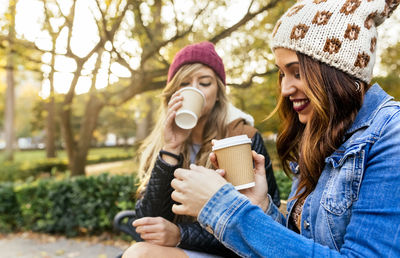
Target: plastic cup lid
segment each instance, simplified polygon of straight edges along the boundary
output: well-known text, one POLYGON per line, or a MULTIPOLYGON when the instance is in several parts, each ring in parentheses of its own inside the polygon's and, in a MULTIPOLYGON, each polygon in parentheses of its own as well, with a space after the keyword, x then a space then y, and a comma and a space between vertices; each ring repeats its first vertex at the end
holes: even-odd
POLYGON ((235 136, 214 141, 214 144, 212 148, 213 151, 228 147, 234 146, 238 145, 251 143, 251 139, 246 135, 237 135, 239 136, 235 136))

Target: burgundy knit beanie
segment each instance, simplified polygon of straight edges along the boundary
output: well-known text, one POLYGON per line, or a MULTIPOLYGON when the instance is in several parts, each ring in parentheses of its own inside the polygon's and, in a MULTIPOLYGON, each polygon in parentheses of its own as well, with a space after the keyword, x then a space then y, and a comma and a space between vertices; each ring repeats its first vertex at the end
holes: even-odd
POLYGON ((220 78, 225 85, 225 80, 226 76, 224 66, 222 60, 215 50, 214 45, 210 42, 202 42, 200 43, 192 44, 187 46, 182 49, 176 54, 170 67, 168 73, 168 77, 167 82, 169 82, 174 76, 181 66, 186 64, 199 63, 203 64, 211 68, 220 78))

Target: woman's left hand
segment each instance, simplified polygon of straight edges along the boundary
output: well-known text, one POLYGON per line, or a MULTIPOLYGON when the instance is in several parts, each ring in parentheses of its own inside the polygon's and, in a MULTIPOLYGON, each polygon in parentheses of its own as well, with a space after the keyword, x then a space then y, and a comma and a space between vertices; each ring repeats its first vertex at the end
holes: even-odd
POLYGON ((197 217, 201 209, 206 203, 221 187, 228 182, 216 171, 192 164, 190 166, 190 170, 186 169, 177 169, 174 173, 175 179, 172 180, 171 185, 175 190, 171 194, 172 199, 181 204, 173 204, 172 211, 177 214, 193 216, 197 217))
POLYGON ((171 246, 173 247, 177 245, 180 240, 180 231, 177 225, 161 217, 145 217, 135 220, 132 224, 136 229, 136 231, 144 241, 154 244, 165 246, 171 246))
POLYGON ((266 179, 265 162, 265 158, 262 154, 258 154, 254 151, 252 151, 252 154, 255 166, 254 170, 255 174, 255 185, 254 187, 241 190, 239 192, 245 195, 251 202, 253 204, 259 206, 265 212, 269 205, 269 200, 267 196, 268 192, 268 183, 266 179))

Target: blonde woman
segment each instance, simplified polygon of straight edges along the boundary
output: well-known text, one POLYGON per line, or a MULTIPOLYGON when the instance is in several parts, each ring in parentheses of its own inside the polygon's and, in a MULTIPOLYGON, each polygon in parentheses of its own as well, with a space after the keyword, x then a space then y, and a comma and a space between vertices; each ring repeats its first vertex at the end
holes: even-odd
POLYGON ((193 217, 176 216, 172 211, 173 202, 171 198, 172 189, 171 183, 175 169, 180 168, 189 168, 190 163, 212 168, 209 158, 211 150, 211 140, 242 134, 247 134, 252 140, 252 149, 266 158, 266 179, 269 185, 269 193, 273 198, 275 204, 280 205, 279 195, 270 160, 261 136, 252 126, 253 118, 231 105, 228 100, 225 87, 225 72, 222 60, 216 52, 212 43, 207 41, 187 46, 178 52, 169 68, 167 84, 162 94, 162 103, 158 122, 150 136, 145 140, 141 148, 140 172, 141 184, 138 190, 140 197, 136 204, 136 213, 137 219, 133 224, 143 241, 134 245, 125 252, 124 257, 216 257, 215 254, 230 257, 237 256, 226 248, 211 234, 202 228, 193 217), (206 100, 204 108, 196 126, 190 130, 181 129, 174 122, 176 111, 182 106, 182 98, 177 91, 183 87, 193 86, 203 92, 206 100))

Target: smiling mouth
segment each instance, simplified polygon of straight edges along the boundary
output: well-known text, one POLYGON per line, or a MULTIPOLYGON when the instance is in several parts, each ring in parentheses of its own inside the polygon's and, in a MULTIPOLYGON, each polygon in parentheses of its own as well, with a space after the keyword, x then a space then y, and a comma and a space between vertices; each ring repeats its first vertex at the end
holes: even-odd
POLYGON ((293 103, 293 109, 297 112, 301 112, 303 110, 309 105, 310 101, 308 99, 305 99, 301 100, 294 100, 293 103))

